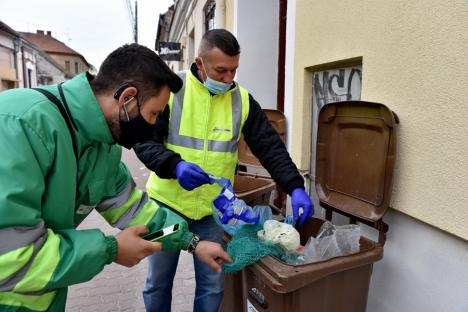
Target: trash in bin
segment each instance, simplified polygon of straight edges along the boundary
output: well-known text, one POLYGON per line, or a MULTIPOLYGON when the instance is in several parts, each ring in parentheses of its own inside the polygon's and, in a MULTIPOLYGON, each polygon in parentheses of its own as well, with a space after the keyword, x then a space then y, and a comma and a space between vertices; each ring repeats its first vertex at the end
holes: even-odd
MULTIPOLYGON (((335 257, 327 260, 309 264, 295 265, 288 264, 276 255, 263 257, 254 264, 246 267, 241 271, 242 275, 243 302, 236 302, 235 305, 240 306, 248 305, 253 308, 248 311, 296 312, 317 311, 321 312, 336 311, 365 311, 369 286, 373 263, 382 258, 383 254, 383 247, 361 236, 360 249, 358 253, 342 257, 335 257)), ((299 231, 303 240, 307 241, 308 237, 317 235, 324 220, 313 218, 306 220, 304 226, 299 231)))
POLYGON ((300 237, 298 231, 290 224, 284 223, 274 220, 267 220, 264 224, 263 229, 257 232, 257 236, 267 242, 280 245, 282 247, 287 251, 296 251, 300 245, 300 237))
POLYGON ((245 225, 237 231, 227 245, 227 252, 234 261, 231 263, 223 263, 223 271, 227 273, 231 273, 239 271, 250 265, 255 263, 262 258, 268 255, 271 255, 280 258, 284 255, 284 250, 279 245, 270 243, 266 241, 262 240, 257 237, 257 232, 263 228, 259 225, 245 225))
POLYGON ((327 260, 331 258, 349 255, 359 252, 359 242, 361 234, 360 227, 359 225, 352 224, 340 226, 333 225, 331 222, 325 221, 321 227, 316 237, 311 236, 308 240, 302 251, 302 257, 298 257, 295 262, 286 261, 287 263, 296 265, 301 264, 305 264, 327 260))
POLYGON ((233 259, 233 263, 225 266, 226 272, 233 272, 238 271, 249 265, 253 264, 265 256, 272 256, 285 263, 291 265, 298 265, 327 260, 336 257, 344 256, 359 252, 360 225, 352 225, 336 226, 329 222, 324 220, 316 237, 310 236, 305 247, 301 246, 299 233, 292 225, 272 220, 266 220, 263 226, 246 227, 236 233, 229 242, 227 246, 227 251, 233 259))

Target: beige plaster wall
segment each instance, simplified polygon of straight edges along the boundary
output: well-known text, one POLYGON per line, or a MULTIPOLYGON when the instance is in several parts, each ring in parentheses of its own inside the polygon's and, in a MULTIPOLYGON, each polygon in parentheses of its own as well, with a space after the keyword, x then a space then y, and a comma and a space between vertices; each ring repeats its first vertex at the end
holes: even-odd
POLYGON ((410 0, 376 1, 300 0, 296 2, 294 78, 294 103, 292 123, 292 156, 301 169, 308 170, 310 161, 311 85, 311 72, 331 63, 349 59, 362 60, 363 78, 361 99, 385 104, 398 114, 400 121, 398 129, 398 157, 395 171, 394 190, 391 207, 448 232, 468 240, 468 64, 468 3, 463 0, 410 0))

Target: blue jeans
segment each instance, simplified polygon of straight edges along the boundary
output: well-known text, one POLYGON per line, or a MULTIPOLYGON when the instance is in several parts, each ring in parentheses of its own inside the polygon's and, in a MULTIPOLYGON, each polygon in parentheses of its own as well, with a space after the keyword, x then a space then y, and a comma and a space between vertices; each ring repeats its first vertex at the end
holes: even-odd
MULTIPOLYGON (((178 263, 180 252, 170 252, 160 251, 148 257, 148 274, 143 295, 146 311, 151 312, 164 312, 171 311, 172 290, 174 278, 178 263)), ((207 265, 199 261, 197 257, 193 255, 194 263, 196 287, 193 312, 217 312, 223 296, 223 275, 214 271, 207 265)), ((191 232, 200 236, 201 240, 206 240, 222 244, 223 232, 222 228, 218 225, 211 215, 196 221, 187 218, 181 215, 188 223, 189 229, 191 232)), ((170 208, 159 202, 160 206, 170 208)))

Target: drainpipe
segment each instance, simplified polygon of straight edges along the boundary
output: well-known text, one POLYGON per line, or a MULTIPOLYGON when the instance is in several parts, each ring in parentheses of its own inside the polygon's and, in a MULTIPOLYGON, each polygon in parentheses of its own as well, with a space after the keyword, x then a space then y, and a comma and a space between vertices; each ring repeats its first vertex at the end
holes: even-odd
POLYGON ((29 84, 28 74, 26 61, 25 57, 24 46, 25 45, 21 44, 21 49, 22 55, 21 55, 23 74, 23 87, 31 88, 31 86, 29 84))

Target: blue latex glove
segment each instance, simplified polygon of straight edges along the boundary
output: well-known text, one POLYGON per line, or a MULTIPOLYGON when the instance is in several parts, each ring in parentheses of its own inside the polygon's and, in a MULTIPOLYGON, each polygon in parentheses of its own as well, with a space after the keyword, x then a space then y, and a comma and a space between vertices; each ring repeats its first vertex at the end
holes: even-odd
POLYGON ((307 218, 311 217, 314 213, 314 207, 313 203, 308 195, 303 188, 297 188, 292 191, 291 200, 293 215, 295 222, 297 222, 298 226, 302 226, 307 218), (299 208, 303 208, 303 213, 299 216, 299 208))
POLYGON ((207 173, 206 173, 196 164, 184 161, 181 161, 176 165, 175 172, 176 177, 180 185, 186 190, 190 191, 204 184, 210 183, 210 179, 207 173))

